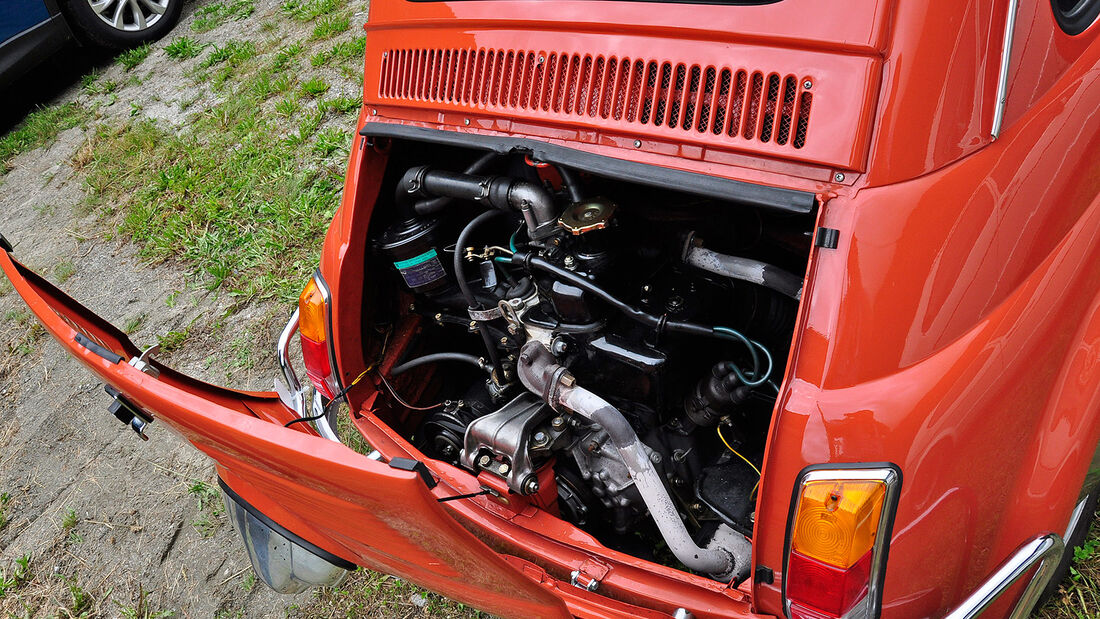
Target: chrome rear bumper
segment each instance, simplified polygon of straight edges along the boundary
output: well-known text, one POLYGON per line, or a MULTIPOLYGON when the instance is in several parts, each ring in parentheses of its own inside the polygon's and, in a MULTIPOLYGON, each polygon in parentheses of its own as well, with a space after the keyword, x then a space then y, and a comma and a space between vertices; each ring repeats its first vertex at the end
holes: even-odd
POLYGON ((338 401, 326 402, 320 393, 311 385, 306 389, 301 384, 289 356, 289 345, 299 326, 299 310, 296 309, 280 335, 277 346, 277 359, 282 375, 282 381, 275 379, 275 389, 284 405, 295 411, 300 418, 309 417, 316 417, 313 423, 318 432, 322 437, 336 442, 340 442, 335 426, 336 414, 338 410, 338 401))
POLYGON ((1034 567, 1038 566, 1014 608, 1008 615, 1009 619, 1021 619, 1028 617, 1051 578, 1065 550, 1063 539, 1059 535, 1051 533, 1034 538, 1018 548, 1015 553, 999 566, 994 573, 954 610, 945 619, 971 619, 979 616, 984 612, 1018 581, 1034 567))

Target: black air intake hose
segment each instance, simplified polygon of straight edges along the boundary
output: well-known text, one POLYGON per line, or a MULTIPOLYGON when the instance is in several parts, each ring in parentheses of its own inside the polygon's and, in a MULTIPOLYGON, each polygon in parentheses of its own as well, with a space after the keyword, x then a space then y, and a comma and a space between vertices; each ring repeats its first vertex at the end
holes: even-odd
POLYGON ((432 215, 447 204, 431 198, 448 198, 465 200, 480 203, 499 210, 517 210, 523 214, 531 239, 543 239, 556 229, 557 215, 550 192, 541 186, 524 180, 500 176, 486 176, 432 169, 428 166, 420 166, 409 169, 398 183, 395 199, 398 205, 408 212, 418 215, 432 215))

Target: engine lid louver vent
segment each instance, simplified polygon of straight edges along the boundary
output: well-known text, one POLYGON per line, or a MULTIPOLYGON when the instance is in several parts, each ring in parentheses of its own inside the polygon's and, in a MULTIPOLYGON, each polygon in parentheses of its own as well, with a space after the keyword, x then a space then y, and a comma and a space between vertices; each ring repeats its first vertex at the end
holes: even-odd
POLYGON ((382 54, 381 75, 378 94, 381 99, 433 102, 490 110, 535 112, 562 118, 582 117, 712 136, 724 141, 743 140, 801 149, 806 143, 813 95, 804 86, 810 83, 805 77, 751 69, 587 54, 552 53, 491 49, 389 49, 382 54))

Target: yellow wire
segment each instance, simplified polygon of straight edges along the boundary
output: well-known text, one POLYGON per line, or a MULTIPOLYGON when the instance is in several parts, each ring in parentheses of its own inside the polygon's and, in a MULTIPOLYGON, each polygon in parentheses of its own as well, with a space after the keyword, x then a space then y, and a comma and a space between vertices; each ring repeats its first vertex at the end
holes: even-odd
POLYGON ((750 498, 754 495, 759 483, 759 478, 763 476, 758 467, 732 447, 727 441, 721 431, 721 427, 720 425, 716 427, 718 435, 723 444, 733 453, 750 466, 758 475, 758 480, 750 493, 750 498))

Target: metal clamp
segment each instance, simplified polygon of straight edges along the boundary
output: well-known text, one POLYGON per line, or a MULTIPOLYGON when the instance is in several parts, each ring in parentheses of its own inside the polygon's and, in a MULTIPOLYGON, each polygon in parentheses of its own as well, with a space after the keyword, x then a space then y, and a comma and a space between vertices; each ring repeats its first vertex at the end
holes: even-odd
POLYGON ((502 317, 503 313, 500 307, 493 307, 488 309, 480 309, 468 308, 468 313, 470 318, 475 321, 482 322, 490 321, 502 317))
POLYGON ((596 591, 600 581, 587 575, 578 570, 573 570, 570 575, 570 584, 575 587, 583 589, 592 592, 596 591))
POLYGON ((158 344, 149 347, 139 355, 141 356, 131 358, 128 364, 140 371, 155 378, 160 376, 160 370, 149 363, 151 360, 152 355, 160 352, 160 345, 158 344))

